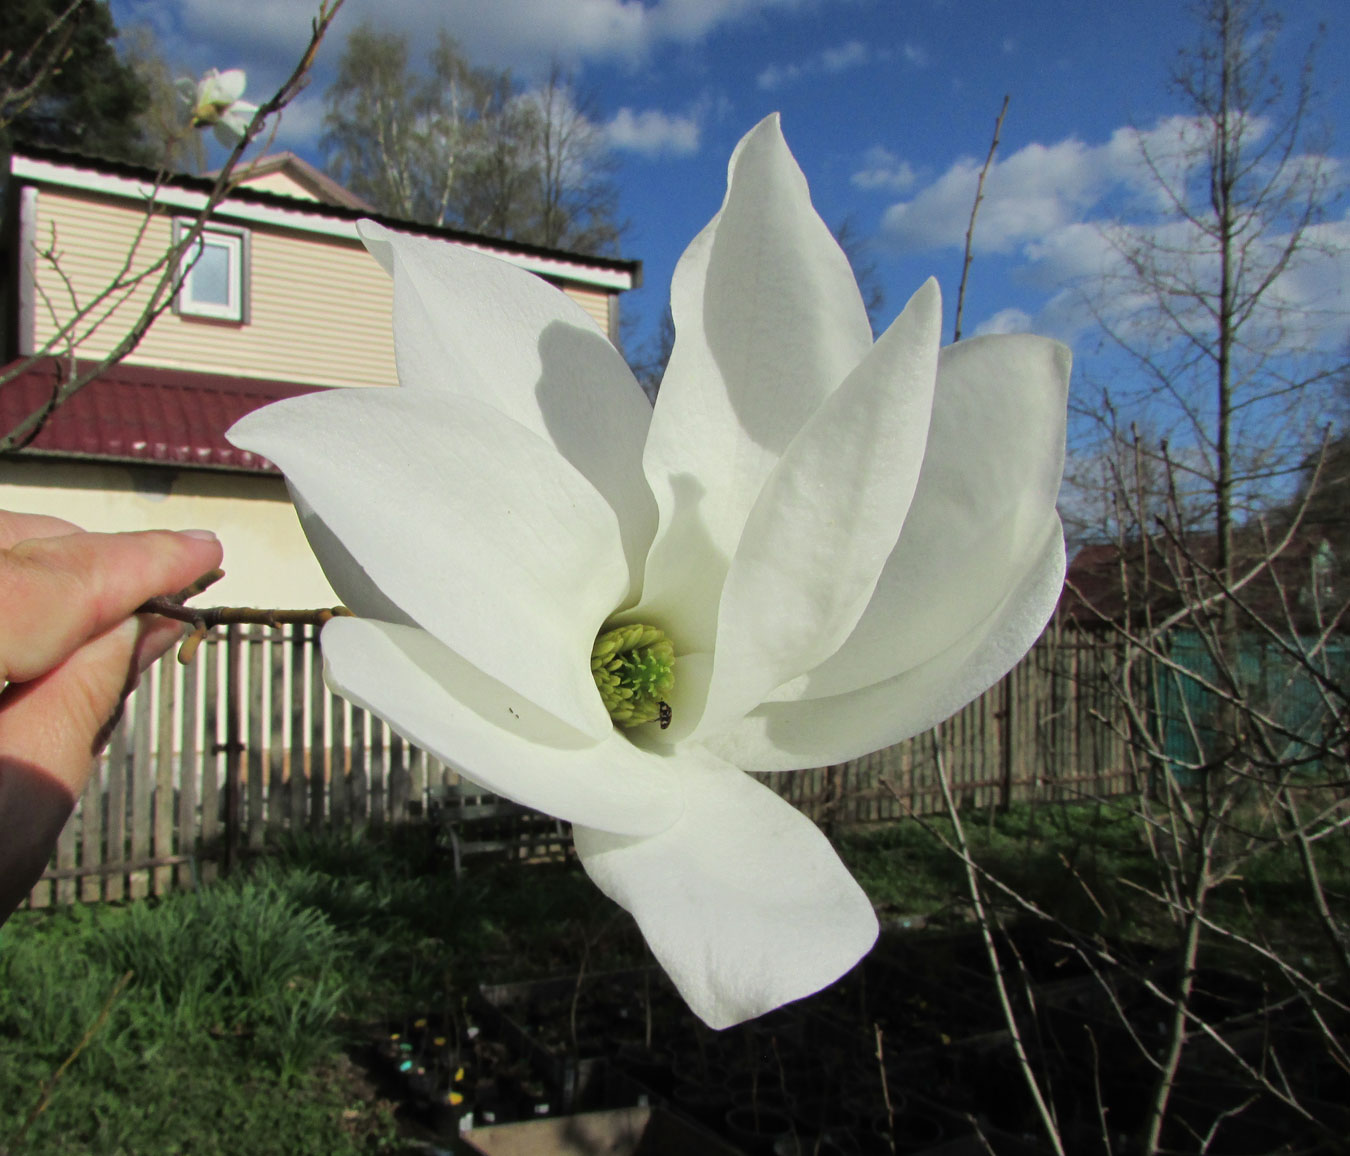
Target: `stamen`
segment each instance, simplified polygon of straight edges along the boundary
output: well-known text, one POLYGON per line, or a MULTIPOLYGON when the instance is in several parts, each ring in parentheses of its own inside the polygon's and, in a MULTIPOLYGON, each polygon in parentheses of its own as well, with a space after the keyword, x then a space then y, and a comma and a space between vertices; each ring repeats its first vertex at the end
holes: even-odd
POLYGON ((663 730, 670 724, 671 712, 666 700, 674 687, 673 666, 675 656, 673 644, 660 629, 643 623, 614 628, 599 635, 592 650, 591 669, 606 710, 617 725, 627 728, 658 720, 663 730))

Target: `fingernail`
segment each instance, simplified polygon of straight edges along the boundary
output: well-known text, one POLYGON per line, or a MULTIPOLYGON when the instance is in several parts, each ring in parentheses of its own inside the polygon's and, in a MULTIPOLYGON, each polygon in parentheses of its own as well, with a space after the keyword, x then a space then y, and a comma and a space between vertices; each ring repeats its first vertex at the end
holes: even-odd
POLYGON ((213 542, 218 542, 217 534, 209 530, 199 529, 187 529, 176 531, 176 532, 185 536, 199 540, 213 542))

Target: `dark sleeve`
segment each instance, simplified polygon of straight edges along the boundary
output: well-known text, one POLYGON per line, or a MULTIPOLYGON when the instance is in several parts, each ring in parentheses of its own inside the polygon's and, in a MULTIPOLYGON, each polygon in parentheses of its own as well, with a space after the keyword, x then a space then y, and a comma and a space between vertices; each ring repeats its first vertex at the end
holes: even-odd
POLYGON ((19 761, 0 758, 0 924, 25 900, 47 866, 59 835, 74 808, 75 800, 64 785, 41 769, 19 761))

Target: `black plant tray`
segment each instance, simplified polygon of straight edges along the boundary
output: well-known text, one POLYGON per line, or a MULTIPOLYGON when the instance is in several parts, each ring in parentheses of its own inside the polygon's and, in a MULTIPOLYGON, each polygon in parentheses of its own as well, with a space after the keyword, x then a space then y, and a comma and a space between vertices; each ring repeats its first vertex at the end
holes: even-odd
MULTIPOLYGON (((649 991, 654 983, 667 983, 656 968, 573 976, 480 986, 478 1011, 484 1029, 522 1060, 555 1093, 560 1110, 565 1113, 633 1106, 641 1093, 608 1063, 616 1037, 615 1029, 597 1035, 593 1022, 597 1001, 603 1008, 606 991, 649 991), (578 1030, 574 1036, 570 1029, 574 1023, 578 1030), (579 1014, 571 1015, 574 1002, 579 1014)), ((617 1034, 624 1034, 622 1019, 629 1019, 628 1034, 635 1037, 640 1031, 640 1015, 630 1008, 619 1017, 617 1034)))

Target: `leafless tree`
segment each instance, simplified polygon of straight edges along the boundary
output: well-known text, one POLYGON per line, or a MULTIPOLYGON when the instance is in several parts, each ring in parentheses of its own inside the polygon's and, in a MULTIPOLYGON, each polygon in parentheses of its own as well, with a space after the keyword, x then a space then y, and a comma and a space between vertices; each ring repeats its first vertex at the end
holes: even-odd
POLYGON ((1203 36, 1179 55, 1171 84, 1186 111, 1155 132, 1136 134, 1150 204, 1162 207, 1162 219, 1116 225, 1106 231, 1115 259, 1108 274, 1091 291, 1098 320, 1133 365, 1137 384, 1114 390, 1097 413, 1107 440, 1127 438, 1129 423, 1147 419, 1170 443, 1173 466, 1207 488, 1219 573, 1232 575, 1234 530, 1245 514, 1287 494, 1288 480, 1320 440, 1320 422, 1329 384, 1346 368, 1345 351, 1323 348, 1326 332, 1344 324, 1346 314, 1296 288, 1298 275, 1313 274, 1337 242, 1323 224, 1327 209, 1344 191, 1335 169, 1310 137, 1313 93, 1310 55, 1292 90, 1286 89, 1273 64, 1278 20, 1254 0, 1201 0, 1195 9, 1203 36))
POLYGON ((833 230, 834 237, 847 258, 862 296, 873 335, 877 335, 884 329, 888 319, 881 314, 885 304, 885 293, 873 251, 871 240, 859 225, 855 214, 849 213, 844 216, 833 230))
POLYGON ((535 186, 534 221, 522 238, 547 246, 594 252, 615 252, 624 227, 617 217, 617 190, 612 179, 614 165, 588 93, 578 87, 573 77, 555 63, 542 84, 521 98, 528 115, 535 186))
POLYGON ((1130 359, 1143 384, 1107 397, 1094 456, 1080 455, 1078 495, 1097 538, 1093 566, 1078 569, 1052 631, 1065 647, 1091 651, 1101 692, 1094 722, 1117 738, 1129 791, 1088 802, 1135 834, 1139 868, 1101 888, 1065 859, 1066 886, 1087 900, 1089 916, 1070 915, 1064 892, 1038 900, 1008 883, 975 850, 940 764, 950 833, 937 832, 966 866, 966 890, 1033 1123, 1052 1151, 1153 1154, 1165 1151, 1344 1151, 1350 1116, 1332 1086, 1350 1070, 1350 672, 1350 587, 1333 541, 1344 492, 1345 435, 1315 429, 1346 369, 1345 350, 1326 347, 1327 317, 1292 293, 1290 275, 1310 268, 1330 243, 1321 218, 1337 197, 1333 166, 1305 146, 1311 72, 1286 96, 1271 68, 1274 22, 1250 0, 1203 0, 1196 8, 1202 39, 1180 57, 1174 85, 1190 106, 1166 147, 1157 134, 1140 142, 1154 200, 1169 209, 1166 225, 1111 230, 1117 269, 1098 297, 1097 315, 1130 359), (1018 954, 1013 919, 1041 926, 1088 973, 1069 996, 1033 980, 1018 954), (1148 943, 1128 944, 1106 933, 1122 905, 1148 943), (1133 1093, 1115 1087, 1121 1066, 1132 1071, 1133 1093), (1096 1103, 1074 1117, 1086 1090, 1096 1103))

